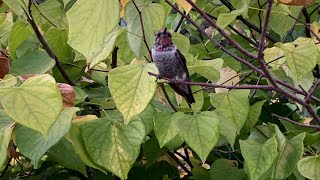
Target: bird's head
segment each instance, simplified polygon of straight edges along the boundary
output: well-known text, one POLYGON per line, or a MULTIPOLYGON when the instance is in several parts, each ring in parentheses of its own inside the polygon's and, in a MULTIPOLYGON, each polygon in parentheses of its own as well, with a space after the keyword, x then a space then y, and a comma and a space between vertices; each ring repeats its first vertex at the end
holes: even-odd
POLYGON ((158 32, 154 35, 156 36, 155 39, 154 47, 156 51, 168 51, 173 49, 174 45, 172 41, 172 37, 170 32, 168 32, 166 28, 165 29, 158 32))

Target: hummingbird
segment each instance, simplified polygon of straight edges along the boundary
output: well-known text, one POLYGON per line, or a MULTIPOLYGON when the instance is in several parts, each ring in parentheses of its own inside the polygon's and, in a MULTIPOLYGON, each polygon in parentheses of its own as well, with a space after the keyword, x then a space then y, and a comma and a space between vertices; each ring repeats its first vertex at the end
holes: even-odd
MULTIPOLYGON (((159 72, 159 76, 167 78, 174 80, 191 81, 187 67, 185 58, 183 54, 179 51, 177 47, 172 41, 172 37, 170 33, 166 28, 156 33, 155 42, 152 48, 152 57, 155 64, 159 72)), ((190 85, 186 84, 182 84, 168 83, 171 88, 178 94, 185 98, 189 106, 193 103, 196 103, 192 93, 190 85)))

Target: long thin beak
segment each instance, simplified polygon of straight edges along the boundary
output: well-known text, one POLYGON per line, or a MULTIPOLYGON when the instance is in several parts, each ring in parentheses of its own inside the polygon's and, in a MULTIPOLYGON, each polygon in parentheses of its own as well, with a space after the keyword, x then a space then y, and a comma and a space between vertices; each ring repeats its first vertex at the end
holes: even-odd
POLYGON ((166 32, 167 28, 164 29, 164 34, 166 34, 166 32))

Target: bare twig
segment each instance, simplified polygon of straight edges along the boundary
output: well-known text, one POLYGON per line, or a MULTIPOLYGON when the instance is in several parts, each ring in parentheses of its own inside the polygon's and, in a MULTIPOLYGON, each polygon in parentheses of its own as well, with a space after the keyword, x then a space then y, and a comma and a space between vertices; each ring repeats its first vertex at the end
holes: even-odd
POLYGON ((305 18, 306 23, 304 24, 306 24, 305 27, 305 31, 306 37, 311 38, 310 25, 310 20, 311 22, 310 17, 310 16, 308 12, 307 11, 306 7, 303 7, 302 10, 302 12, 305 18))
MULTIPOLYGON (((256 47, 258 47, 258 43, 253 40, 249 37, 240 32, 235 28, 231 25, 228 25, 229 28, 241 37, 246 40, 251 44, 255 46, 256 47)), ((217 20, 217 18, 211 15, 212 14, 205 13, 211 18, 217 20)))
POLYGON ((264 72, 249 62, 241 58, 234 53, 230 51, 224 47, 211 37, 211 36, 204 32, 205 31, 198 26, 200 25, 196 25, 198 24, 190 18, 184 14, 168 0, 165 0, 167 4, 168 4, 177 12, 183 16, 194 26, 204 35, 212 42, 216 45, 216 47, 220 49, 238 61, 249 67, 251 69, 255 71, 260 74, 264 75, 264 72))
POLYGON ((112 60, 111 67, 112 69, 117 67, 117 53, 119 48, 116 46, 115 46, 113 51, 112 54, 112 60))
POLYGON ((248 57, 255 59, 257 58, 256 55, 253 54, 245 49, 233 39, 231 38, 229 34, 228 34, 213 21, 204 11, 200 8, 191 0, 185 0, 205 19, 213 28, 214 28, 228 41, 230 45, 234 47, 242 53, 248 57))
MULTIPOLYGON (((162 77, 161 79, 167 80, 169 84, 170 83, 181 84, 186 84, 198 86, 202 86, 216 88, 236 89, 256 89, 269 90, 273 90, 273 86, 269 85, 243 85, 239 86, 229 85, 221 85, 209 83, 197 82, 184 81, 178 80, 173 80, 168 78, 162 77)), ((159 75, 149 72, 148 71, 149 75, 157 77, 159 75)))
POLYGON ((184 17, 185 16, 181 16, 181 17, 179 21, 174 30, 174 32, 177 32, 182 24, 184 17))
POLYGON ((29 0, 28 8, 28 12, 24 11, 27 17, 27 20, 32 27, 38 39, 47 53, 51 58, 55 60, 57 68, 63 77, 69 85, 75 86, 75 84, 71 79, 67 73, 64 69, 61 63, 57 57, 51 49, 47 43, 44 39, 36 24, 32 15, 31 7, 32 5, 32 0, 29 0))
POLYGON ((320 42, 320 37, 311 29, 310 28, 306 23, 300 20, 289 14, 288 15, 288 16, 297 21, 305 25, 305 26, 312 35, 314 35, 318 42, 320 42))
POLYGON ((0 53, 7 58, 9 58, 9 56, 2 50, 0 50, 0 53))
POLYGON ((291 120, 291 119, 287 117, 283 117, 273 113, 271 115, 278 118, 282 120, 284 120, 293 124, 297 125, 301 127, 310 128, 318 130, 320 130, 320 126, 314 125, 309 125, 297 122, 298 121, 291 120))
POLYGON ((46 16, 44 16, 37 6, 38 5, 34 5, 35 9, 37 9, 37 10, 41 16, 47 20, 52 26, 57 27, 54 23, 49 20, 46 16))
POLYGON ((192 175, 191 171, 186 168, 184 164, 181 163, 179 159, 175 156, 175 154, 169 151, 167 151, 167 153, 173 160, 174 158, 174 162, 175 160, 183 170, 187 173, 188 173, 189 176, 192 175))
POLYGON ((265 18, 260 40, 258 50, 258 61, 260 65, 260 66, 263 71, 265 75, 269 80, 274 87, 278 87, 278 86, 274 78, 273 78, 268 70, 267 66, 263 58, 263 52, 265 48, 265 44, 266 36, 268 28, 269 21, 271 12, 272 4, 273 1, 272 0, 268 0, 267 3, 265 18))
POLYGON ((312 95, 316 90, 320 84, 320 79, 318 79, 313 86, 307 95, 305 99, 306 103, 310 103, 310 102, 312 95))
MULTIPOLYGON (((241 21, 250 28, 251 28, 257 32, 260 33, 262 32, 262 29, 256 26, 250 22, 243 18, 243 16, 239 15, 241 16, 237 16, 237 20, 238 19, 241 21)), ((236 9, 226 0, 221 0, 221 2, 231 11, 236 9)), ((278 41, 277 40, 268 34, 266 36, 270 41, 274 43, 278 41)))
POLYGON ((170 99, 167 93, 163 83, 159 83, 159 85, 161 88, 168 102, 172 109, 176 112, 178 112, 178 111, 170 99))
POLYGON ((143 37, 144 38, 142 38, 149 53, 151 60, 152 58, 152 56, 151 51, 148 45, 146 38, 145 32, 144 25, 142 17, 142 14, 135 2, 136 1, 132 0, 133 3, 135 7, 138 12, 141 26, 143 37))

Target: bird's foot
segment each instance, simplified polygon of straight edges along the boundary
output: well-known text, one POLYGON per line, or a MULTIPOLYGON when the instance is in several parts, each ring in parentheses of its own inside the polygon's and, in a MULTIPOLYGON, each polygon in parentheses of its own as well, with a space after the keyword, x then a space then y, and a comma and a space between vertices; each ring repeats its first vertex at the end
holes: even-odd
POLYGON ((160 79, 162 78, 162 77, 159 73, 156 77, 155 83, 156 82, 160 79))

